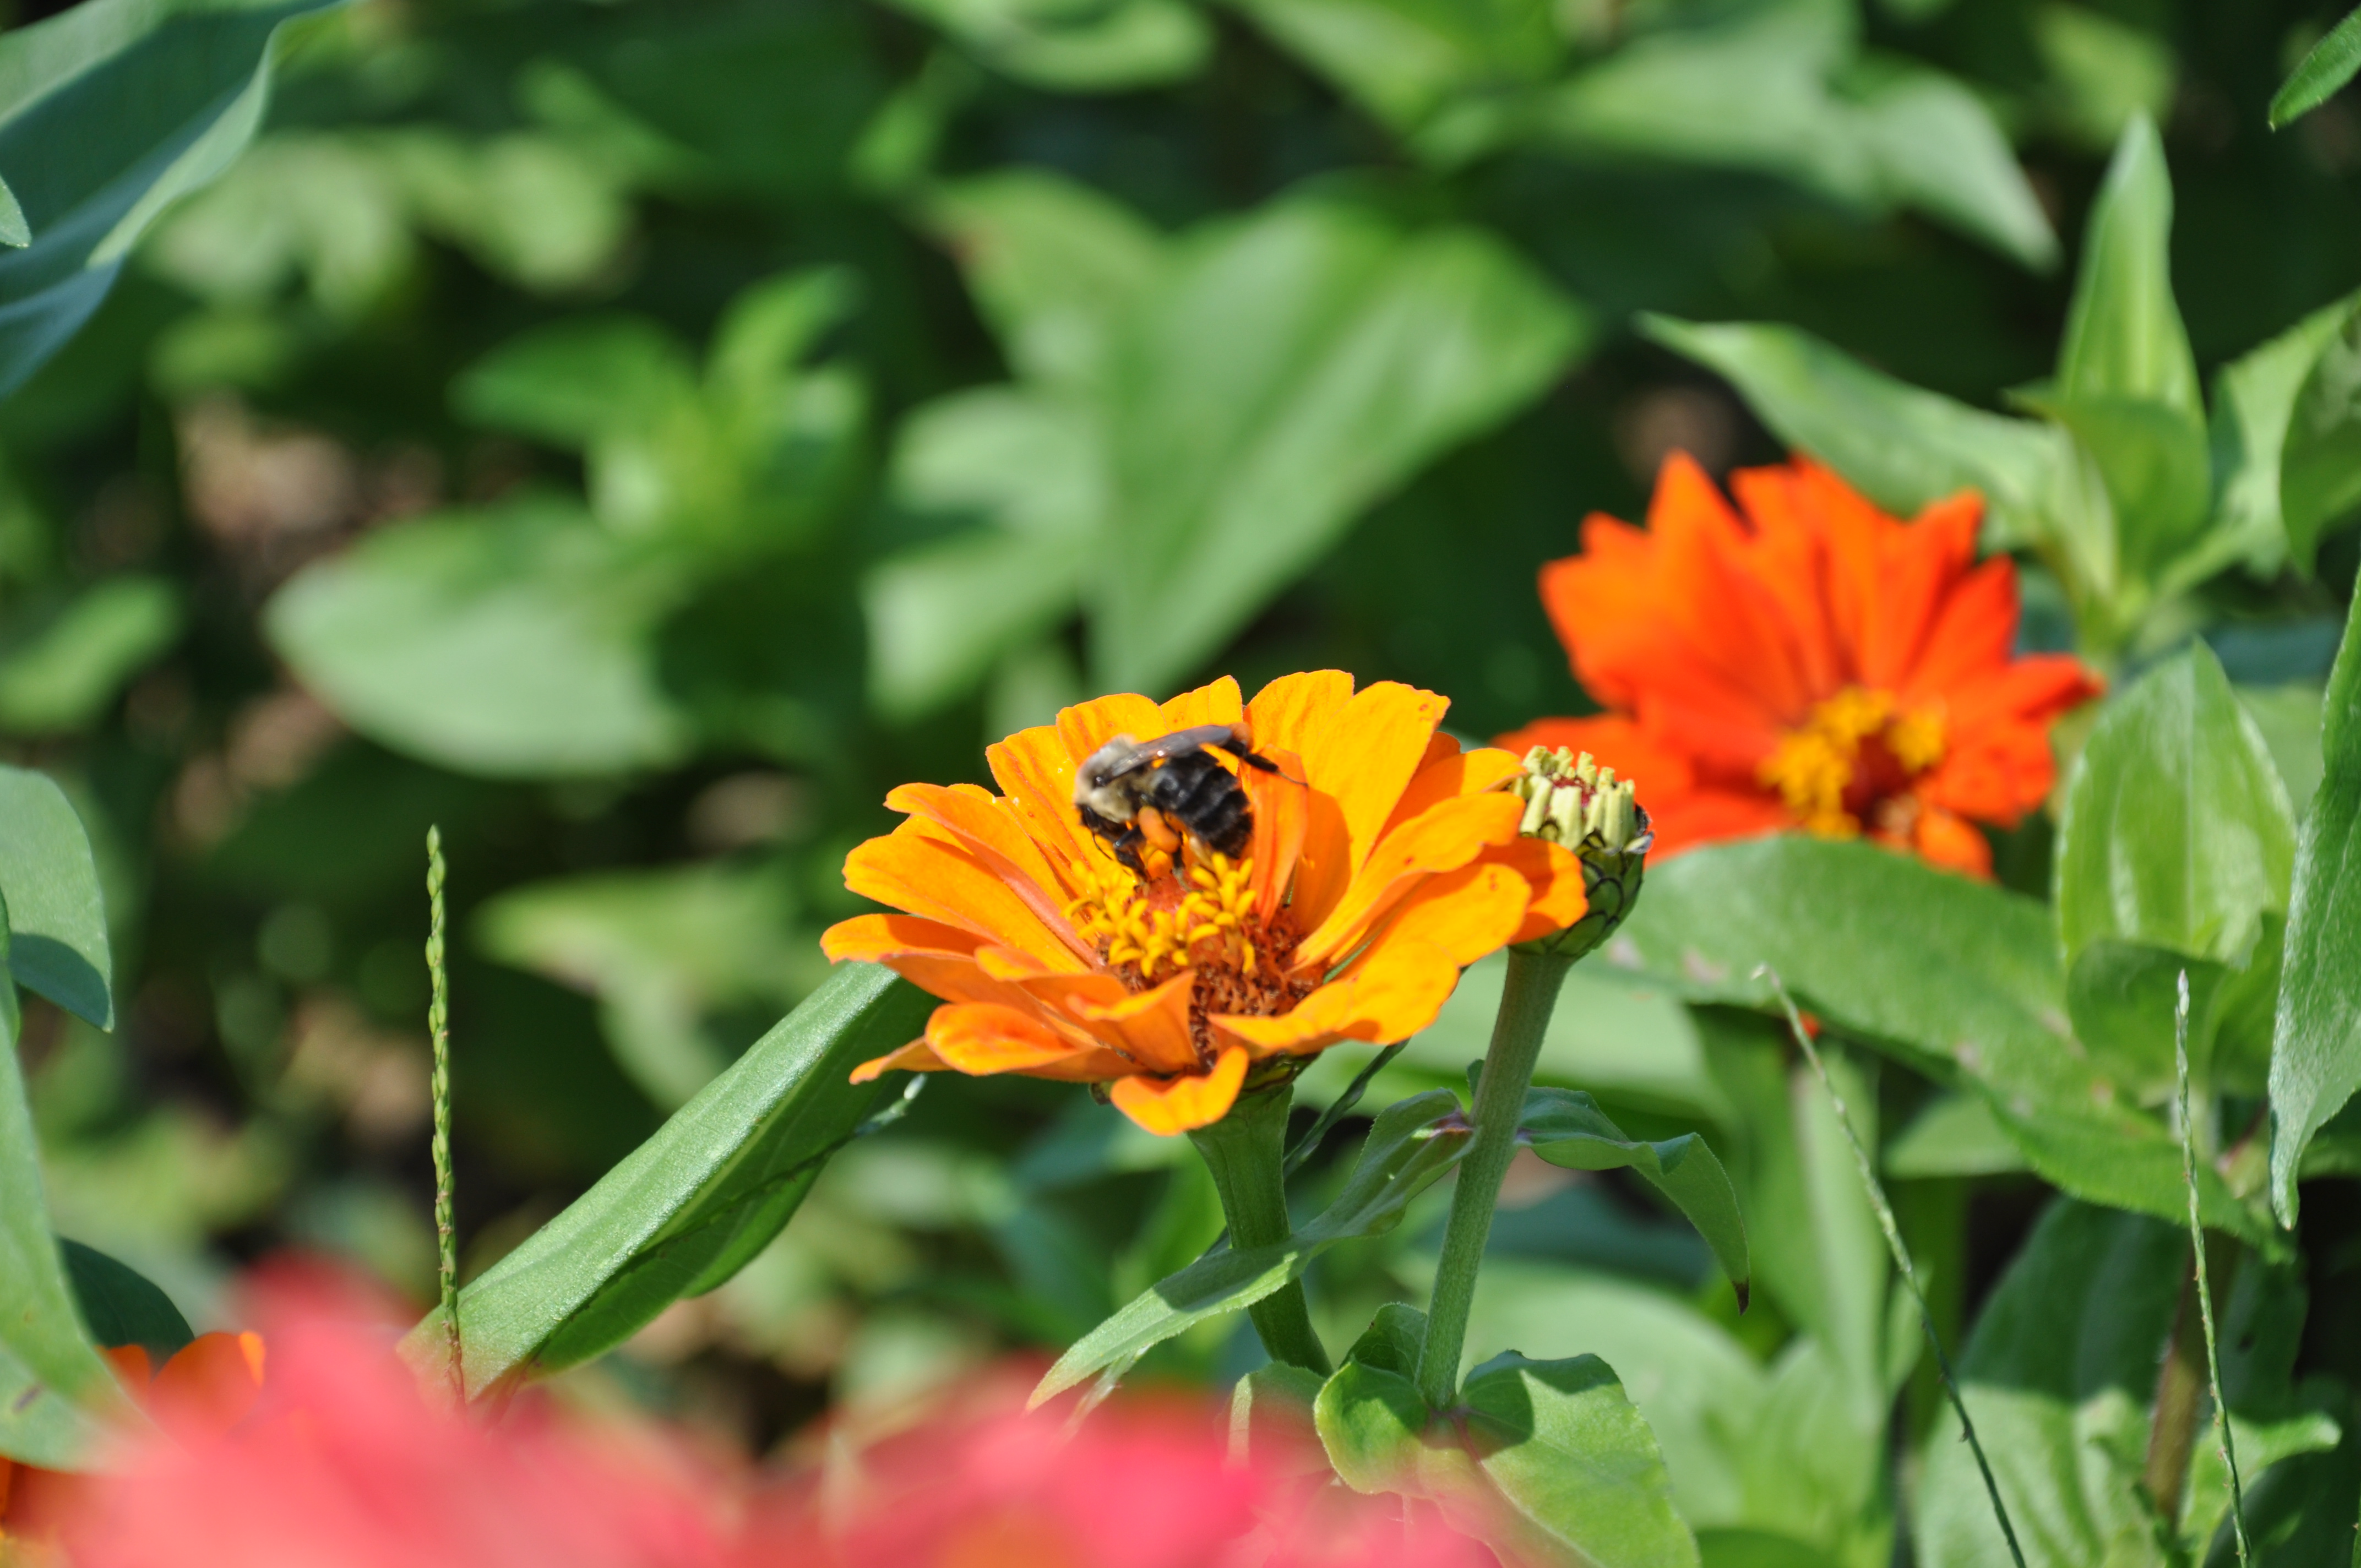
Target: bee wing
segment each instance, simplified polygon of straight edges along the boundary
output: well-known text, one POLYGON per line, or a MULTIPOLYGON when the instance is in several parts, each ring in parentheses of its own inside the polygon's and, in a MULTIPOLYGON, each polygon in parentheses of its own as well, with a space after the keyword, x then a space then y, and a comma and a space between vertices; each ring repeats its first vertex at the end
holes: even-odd
POLYGON ((1160 762, 1210 747, 1235 752, 1242 744, 1235 726, 1213 724, 1180 730, 1141 744, 1134 751, 1133 766, 1160 762))

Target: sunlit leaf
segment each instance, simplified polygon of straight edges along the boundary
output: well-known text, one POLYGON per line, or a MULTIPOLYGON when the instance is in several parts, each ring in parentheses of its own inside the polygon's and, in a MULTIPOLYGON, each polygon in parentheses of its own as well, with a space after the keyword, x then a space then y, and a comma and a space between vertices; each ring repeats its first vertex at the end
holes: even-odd
POLYGON ((38 773, 0 765, 0 898, 5 898, 9 932, 8 967, 18 983, 103 1028, 113 1028, 112 961, 103 895, 89 839, 74 808, 54 781, 38 773))
POLYGON ((2322 104, 2361 71, 2361 8, 2357 8, 2315 44, 2276 93, 2269 107, 2269 123, 2276 130, 2322 104))
POLYGON ((2361 1087, 2361 601, 2356 601, 2332 674, 2323 713, 2324 776, 2299 832, 2269 1083, 2272 1115, 2271 1179, 2274 1206, 2283 1224, 2293 1225, 2297 1213, 2296 1174, 2310 1137, 2361 1087))
POLYGON ((0 654, 0 728, 25 734, 80 729, 96 720, 130 678, 171 643, 180 631, 182 618, 179 594, 171 585, 155 577, 127 576, 103 579, 13 637, 0 654))
POLYGON ((657 682, 653 630, 682 591, 676 572, 631 548, 571 505, 543 499, 415 520, 369 534, 352 549, 298 573, 268 606, 263 622, 273 645, 316 694, 356 729, 392 746, 465 771, 530 777, 596 773, 653 765, 678 758, 688 741, 686 724, 657 682))
POLYGON ((1587 1093, 1547 1089, 1530 1090, 1520 1118, 1519 1135, 1543 1161, 1578 1170, 1633 1169, 1674 1203, 1704 1236, 1743 1302, 1752 1281, 1747 1240, 1735 1193, 1719 1159, 1698 1134, 1689 1134, 1658 1143, 1631 1139, 1605 1115, 1587 1093))
MULTIPOLYGON (((730 1278, 776 1235, 799 1205, 829 1155, 851 1135, 879 1091, 849 1082, 851 1069, 920 1034, 933 1000, 880 967, 848 963, 586 1193, 466 1288, 459 1303, 467 1385, 471 1394, 534 1371, 555 1371, 598 1355, 631 1336, 675 1299, 708 1291, 730 1278)), ((441 1366, 443 1331, 439 1308, 403 1342, 412 1364, 432 1371, 441 1366)))
POLYGON ((1537 0, 1240 0, 1239 8, 1284 48, 1332 79, 1386 126, 1412 138, 1456 97, 1539 83, 1548 76, 1564 54, 1564 43, 1547 6, 1537 0))
POLYGON ((2257 570, 2268 570, 2290 558, 2300 572, 2310 573, 2317 543, 2317 531, 2299 539, 2284 521, 2282 473, 2285 449, 2297 400, 2326 346, 2361 314, 2361 299, 2349 297, 2305 316, 2293 326, 2224 367, 2216 378, 2213 417, 2212 466, 2216 493, 2213 564, 2243 557, 2257 570))
POLYGON ((2361 305, 2349 302, 2333 334, 2327 336, 2296 394, 2287 426, 2279 469, 2279 490, 2290 554, 2308 570, 2324 533, 2361 511, 2361 305))
POLYGON ((2194 361, 2170 285, 2169 247, 2174 198, 2159 137, 2153 124, 2142 116, 2126 126, 2094 205, 2086 235, 2057 370, 2058 392, 2066 399, 2124 398, 2153 402, 2202 420, 2202 408, 2194 361))
POLYGON ((1109 687, 1159 690, 1180 679, 1338 539, 1356 514, 1449 446, 1503 417, 1546 387, 1588 335, 1584 315, 1497 239, 1467 227, 1405 230, 1371 212, 1323 199, 1273 203, 1247 220, 1203 230, 1132 313, 1112 362, 1110 541, 1092 607, 1091 652, 1095 674, 1109 687))
POLYGON ((6 211, 0 211, 0 236, 23 247, 0 254, 0 397, 14 391, 97 310, 137 238, 171 202, 214 179, 239 154, 261 122, 281 25, 335 0, 88 0, 58 15, 0 36, 0 167, 8 176, 6 211))
POLYGON ((1045 5, 1027 0, 895 0, 896 5, 948 31, 987 64, 1031 85, 1064 92, 1115 92, 1179 82, 1197 73, 1211 52, 1213 31, 1202 14, 1180 0, 1092 0, 1086 4, 1045 5))

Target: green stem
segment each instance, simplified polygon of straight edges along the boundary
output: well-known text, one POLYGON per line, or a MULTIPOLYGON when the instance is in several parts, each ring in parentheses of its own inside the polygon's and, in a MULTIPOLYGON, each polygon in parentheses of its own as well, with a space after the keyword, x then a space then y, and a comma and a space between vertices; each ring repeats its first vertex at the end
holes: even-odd
POLYGON ((455 1398, 464 1402, 466 1394, 458 1301, 456 1234, 454 1212, 455 1182, 451 1152, 451 1101, 449 1070, 448 994, 445 958, 445 863, 438 827, 430 827, 427 838, 430 927, 425 953, 432 985, 428 1020, 432 1050, 431 1093, 432 1113, 431 1153, 434 1177, 434 1219, 437 1241, 439 1296, 445 1321, 447 1369, 455 1398))
MULTIPOLYGON (((1215 1183, 1234 1245, 1240 1250, 1285 1243, 1292 1232, 1284 1193, 1283 1157, 1291 1087, 1283 1084, 1242 1096, 1225 1117, 1190 1135, 1215 1183)), ((1332 1367, 1312 1325, 1301 1280, 1293 1281, 1249 1307, 1249 1314, 1264 1347, 1275 1360, 1301 1366, 1325 1376, 1332 1367)))
POLYGON ((1474 1135, 1460 1166, 1431 1300, 1418 1376, 1420 1389, 1431 1409, 1444 1410, 1455 1403, 1457 1373, 1475 1288, 1500 1186, 1516 1151, 1518 1126, 1540 1049, 1572 959, 1559 953, 1511 949, 1500 1004, 1473 1107, 1474 1135))

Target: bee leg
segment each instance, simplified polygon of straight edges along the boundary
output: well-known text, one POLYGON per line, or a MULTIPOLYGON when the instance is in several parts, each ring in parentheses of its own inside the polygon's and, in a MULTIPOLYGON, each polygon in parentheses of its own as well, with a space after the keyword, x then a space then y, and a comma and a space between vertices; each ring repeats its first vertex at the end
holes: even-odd
POLYGON ((1140 847, 1148 842, 1146 836, 1136 827, 1130 827, 1110 841, 1110 847, 1116 859, 1144 882, 1151 880, 1140 855, 1140 847))
POLYGON ((1151 806, 1142 806, 1135 817, 1135 831, 1168 855, 1178 855, 1182 842, 1180 835, 1159 810, 1151 806))

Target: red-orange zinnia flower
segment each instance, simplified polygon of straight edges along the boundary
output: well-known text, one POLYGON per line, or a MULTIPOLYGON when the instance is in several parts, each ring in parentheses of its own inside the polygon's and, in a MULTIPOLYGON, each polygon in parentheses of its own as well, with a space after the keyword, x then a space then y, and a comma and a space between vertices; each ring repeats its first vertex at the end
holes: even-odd
POLYGON ((1560 928, 1585 909, 1580 864, 1561 846, 1518 836, 1522 802, 1501 787, 1520 773, 1519 758, 1489 748, 1466 751, 1437 729, 1445 699, 1390 682, 1356 693, 1349 674, 1328 671, 1281 677, 1246 704, 1230 678, 1162 703, 1122 694, 1075 706, 986 750, 1001 796, 976 786, 902 785, 886 801, 910 819, 848 856, 847 886, 901 911, 844 920, 822 938, 830 959, 881 961, 944 1000, 921 1039, 859 1069, 857 1079, 898 1067, 1108 1083, 1111 1101, 1149 1131, 1176 1134, 1220 1120, 1257 1061, 1305 1056, 1345 1039, 1390 1044, 1430 1024, 1466 964, 1509 942, 1560 928), (1184 847, 1179 861, 1150 856, 1147 880, 1126 869, 1080 821, 1072 797, 1076 765, 1118 734, 1142 740, 1204 724, 1241 725, 1278 773, 1235 769, 1252 808, 1252 839, 1241 861, 1184 847))
POLYGON ((1658 856, 1710 841, 1798 828, 1832 839, 1863 835, 1970 874, 1990 874, 1990 847, 1973 824, 2012 825, 2046 797, 2054 780, 2050 724, 2102 689, 2094 675, 2070 655, 2011 656, 2019 609, 2013 565, 2005 558, 1974 560, 1982 501, 1971 491, 1930 505, 1908 524, 1882 512, 1828 470, 1807 460, 1734 474, 1735 511, 1692 460, 1675 453, 1662 468, 1645 531, 1598 513, 1585 520, 1582 554, 1543 567, 1541 593, 1577 675, 1610 712, 1598 718, 1542 719, 1499 741, 1516 751, 1536 744, 1586 751, 1633 781, 1654 825, 1658 856))

